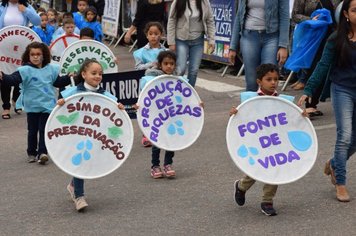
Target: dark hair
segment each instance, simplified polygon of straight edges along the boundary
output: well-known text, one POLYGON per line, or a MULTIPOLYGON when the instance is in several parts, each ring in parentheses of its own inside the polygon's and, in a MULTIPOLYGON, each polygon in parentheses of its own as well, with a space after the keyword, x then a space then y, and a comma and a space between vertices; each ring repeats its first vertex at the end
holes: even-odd
POLYGON ((71 12, 65 12, 64 14, 63 12, 62 18, 64 18, 68 16, 72 18, 74 18, 73 13, 71 12))
POLYGON ((177 57, 176 56, 175 52, 174 52, 170 50, 165 50, 163 51, 162 51, 158 54, 157 59, 159 65, 161 65, 162 61, 163 63, 164 58, 168 58, 172 59, 176 62, 177 57))
POLYGON ((41 12, 42 13, 46 13, 46 9, 42 7, 40 7, 37 9, 37 13, 41 12))
POLYGON ((48 18, 47 13, 43 12, 42 11, 39 15, 40 17, 45 16, 47 16, 48 18))
POLYGON ((80 39, 84 36, 89 37, 93 39, 94 39, 94 32, 91 28, 87 27, 83 28, 80 30, 80 39))
POLYGON ((156 26, 162 34, 164 33, 164 29, 161 23, 159 22, 149 22, 145 25, 144 32, 146 36, 149 30, 152 26, 156 26))
MULTIPOLYGON (((26 7, 28 7, 29 3, 28 5, 28 0, 19 0, 18 3, 24 5, 26 7)), ((9 0, 2 0, 1 5, 5 7, 8 5, 9 0)))
POLYGON ((263 77, 269 72, 277 72, 277 73, 279 77, 279 69, 277 65, 273 64, 269 64, 271 63, 267 64, 263 64, 259 65, 256 69, 257 77, 258 80, 262 80, 263 77))
POLYGON ((62 25, 64 26, 66 24, 75 24, 73 19, 69 18, 68 18, 64 20, 63 21, 62 25))
POLYGON ((94 22, 96 21, 97 11, 95 7, 91 6, 87 8, 84 14, 84 19, 87 20, 87 16, 88 12, 90 12, 94 13, 95 17, 89 22, 94 22))
POLYGON ((84 79, 81 74, 82 74, 82 72, 86 71, 91 64, 96 63, 100 65, 102 67, 100 63, 95 59, 86 59, 81 66, 79 71, 77 75, 75 81, 76 79, 76 83, 80 83, 84 82, 84 79))
POLYGON ((352 34, 351 38, 355 32, 353 32, 349 22, 346 20, 348 20, 345 16, 343 12, 345 11, 348 12, 352 0, 344 0, 343 3, 341 10, 339 15, 340 15, 338 27, 337 32, 335 39, 335 45, 337 62, 337 66, 342 67, 349 65, 351 62, 352 57, 351 52, 355 47, 351 41, 349 39, 349 33, 353 33, 352 34))
POLYGON ((22 64, 31 63, 30 60, 30 50, 33 49, 41 49, 43 56, 42 67, 44 67, 48 64, 49 64, 51 60, 51 56, 50 51, 47 45, 43 43, 39 42, 33 42, 28 45, 27 46, 24 53, 22 55, 22 64))
MULTIPOLYGON (((177 0, 176 4, 176 8, 175 9, 174 14, 177 20, 183 16, 186 9, 186 5, 188 5, 188 9, 189 7, 190 11, 192 11, 189 0, 177 0)), ((199 12, 199 19, 202 20, 202 2, 205 0, 196 0, 197 8, 199 12)))
POLYGON ((50 8, 46 11, 49 12, 53 12, 55 16, 58 16, 58 13, 54 8, 50 8))
POLYGON ((85 3, 89 4, 88 0, 78 0, 77 3, 77 4, 82 1, 87 2, 85 3))

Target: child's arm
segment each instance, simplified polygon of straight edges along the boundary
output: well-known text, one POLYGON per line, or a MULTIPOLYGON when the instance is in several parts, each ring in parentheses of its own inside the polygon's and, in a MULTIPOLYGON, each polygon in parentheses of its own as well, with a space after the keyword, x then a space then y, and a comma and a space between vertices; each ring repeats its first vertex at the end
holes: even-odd
POLYGON ((22 79, 19 71, 16 71, 10 75, 7 75, 0 71, 0 80, 2 80, 2 84, 3 83, 9 86, 15 86, 21 83, 22 83, 22 79))
POLYGON ((54 87, 61 88, 71 84, 71 78, 69 77, 74 76, 74 73, 70 73, 70 74, 62 76, 59 76, 59 74, 53 84, 54 87))
POLYGON ((97 23, 99 24, 96 24, 95 31, 95 39, 100 42, 102 42, 103 33, 102 31, 102 27, 100 23, 98 21, 97 23))
POLYGON ((230 116, 235 115, 236 115, 238 111, 234 105, 230 110, 229 112, 230 116))
POLYGON ((135 58, 135 69, 138 70, 146 70, 151 68, 156 67, 157 63, 158 62, 151 62, 145 63, 139 58, 135 58))

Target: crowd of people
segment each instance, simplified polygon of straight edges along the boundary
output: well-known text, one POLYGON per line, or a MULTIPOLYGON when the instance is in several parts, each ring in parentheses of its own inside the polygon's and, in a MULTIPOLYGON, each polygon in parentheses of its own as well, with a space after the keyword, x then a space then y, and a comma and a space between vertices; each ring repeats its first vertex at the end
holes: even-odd
MULTIPOLYGON (((230 63, 235 63, 237 55, 241 54, 245 69, 246 91, 254 92, 256 96, 278 96, 277 89, 280 71, 287 59, 293 29, 295 25, 306 20, 318 20, 318 15, 310 19, 312 11, 323 8, 331 12, 333 20, 324 39, 317 52, 311 67, 301 71, 292 87, 296 90, 304 89, 303 94, 298 101, 299 106, 306 105, 305 116, 321 116, 322 112, 316 109, 321 96, 326 97, 331 93, 337 128, 337 137, 334 155, 325 165, 325 174, 330 175, 336 190, 336 198, 343 203, 351 200, 346 189, 346 162, 355 151, 355 141, 353 132, 355 99, 355 90, 353 57, 355 53, 356 31, 356 0, 344 0, 338 19, 334 12, 340 0, 295 0, 291 16, 289 10, 289 2, 284 0, 238 0, 237 12, 233 24, 229 55, 230 63)), ((58 38, 64 35, 79 34, 81 39, 92 39, 102 43, 104 37, 100 21, 103 14, 103 1, 72 0, 72 8, 78 11, 60 14, 54 9, 33 8, 26 0, 2 0, 0 8, 0 29, 13 25, 29 26, 38 34, 42 41, 29 44, 22 56, 22 66, 10 74, 0 73, 1 95, 3 106, 2 119, 10 119, 11 97, 13 101, 19 100, 23 107, 15 107, 15 112, 20 114, 23 108, 27 112, 28 132, 28 163, 37 162, 44 165, 49 159, 44 139, 44 127, 51 111, 56 104, 63 105, 70 94, 89 91, 103 94, 117 101, 117 99, 103 90, 100 86, 103 70, 102 66, 96 60, 86 60, 78 73, 81 82, 71 89, 62 92, 63 98, 55 103, 55 87, 63 87, 71 83, 70 75, 59 77, 59 66, 51 64, 49 46, 58 38), (37 83, 28 83, 35 74, 42 75, 37 83), (40 92, 42 87, 48 87, 47 93, 40 92), (29 91, 39 91, 32 93, 24 99, 25 95, 29 91), (11 86, 15 87, 10 97, 11 86)), ((133 54, 136 70, 146 70, 146 75, 141 79, 140 89, 144 88, 146 83, 158 75, 165 74, 183 76, 187 73, 184 79, 194 88, 204 49, 204 40, 207 40, 208 52, 212 53, 215 48, 215 24, 212 9, 208 0, 173 0, 167 15, 164 0, 139 0, 134 20, 124 39, 128 44, 136 31, 138 49, 133 54), (166 33, 167 45, 162 44, 162 38, 166 33)), ((152 146, 151 176, 156 179, 164 177, 172 178, 176 175, 172 165, 174 152, 166 151, 162 171, 159 160, 160 150, 144 136, 142 142, 146 146, 152 146)), ((78 211, 85 209, 88 205, 84 197, 84 181, 74 177, 67 187, 78 211)), ((277 185, 265 185, 261 206, 262 212, 270 216, 277 214, 273 206, 273 198, 277 190, 277 185)), ((250 177, 246 176, 234 183, 236 203, 241 206, 245 204, 245 193, 256 181, 250 177)), ((233 108, 229 115, 237 115, 237 109, 233 108)), ((118 108, 123 109, 123 105, 118 102, 118 108)))

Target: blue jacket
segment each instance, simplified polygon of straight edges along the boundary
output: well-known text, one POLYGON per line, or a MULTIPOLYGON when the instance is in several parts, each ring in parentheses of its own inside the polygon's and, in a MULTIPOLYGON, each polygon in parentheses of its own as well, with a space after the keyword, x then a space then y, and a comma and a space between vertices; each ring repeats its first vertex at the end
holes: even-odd
POLYGON ((157 62, 157 57, 160 52, 166 50, 166 48, 161 43, 159 48, 152 48, 148 45, 150 44, 148 43, 143 47, 141 48, 136 50, 133 54, 135 61, 135 69, 138 70, 144 70, 152 68, 154 66, 154 62, 157 62))
POLYGON ((3 74, 3 83, 4 83, 10 86, 14 86, 20 84, 21 92, 20 96, 16 103, 16 108, 24 108, 25 112, 44 113, 50 113, 56 104, 56 97, 57 93, 55 87, 63 87, 70 84, 70 80, 69 76, 59 77, 59 65, 52 64, 48 64, 44 67, 38 68, 30 64, 28 64, 18 68, 15 72, 10 75, 3 74))
POLYGON ((74 14, 73 12, 73 17, 75 25, 80 29, 82 28, 81 26, 83 22, 85 22, 83 15, 79 12, 75 12, 74 14))
MULTIPOLYGON (((88 92, 90 92, 85 88, 83 83, 81 83, 76 86, 68 88, 61 92, 61 94, 63 98, 67 98, 70 96, 81 93, 88 92)), ((103 95, 117 102, 117 98, 113 95, 102 88, 101 87, 94 93, 98 93, 103 95)))
POLYGON ((87 28, 85 27, 91 28, 94 32, 94 39, 97 41, 102 42, 103 35, 102 28, 101 24, 98 22, 97 21, 93 22, 89 22, 83 21, 80 29, 87 28))
MULTIPOLYGON (((51 41, 53 42, 58 38, 64 35, 65 33, 65 32, 63 28, 64 27, 60 27, 56 30, 55 31, 52 36, 52 40, 51 41)), ((75 34, 79 35, 80 33, 80 31, 78 27, 75 27, 74 31, 74 35, 75 34)))
MULTIPOLYGON (((266 33, 272 33, 279 32, 279 41, 278 46, 280 47, 287 48, 289 43, 289 23, 290 19, 289 12, 289 0, 265 0, 265 13, 266 33)), ((239 0, 237 13, 235 17, 233 27, 231 40, 230 45, 230 50, 237 51, 241 33, 244 28, 244 23, 246 16, 247 0, 239 0)))
MULTIPOLYGON (((259 96, 257 92, 247 91, 246 92, 242 92, 240 95, 241 99, 241 103, 245 102, 245 101, 254 97, 255 97, 259 96)), ((293 103, 294 101, 294 96, 287 95, 283 94, 279 94, 278 97, 282 98, 289 101, 293 103)))
POLYGON ((53 26, 49 25, 47 25, 45 30, 43 30, 41 26, 37 26, 33 27, 33 29, 38 35, 45 44, 49 46, 51 42, 52 37, 55 30, 55 28, 53 26))
MULTIPOLYGON (((30 22, 35 26, 40 25, 41 21, 41 20, 40 16, 39 16, 31 5, 29 5, 25 8, 27 9, 22 13, 24 17, 24 21, 22 25, 23 26, 28 26, 30 22)), ((3 7, 5 6, 0 5, 0 28, 1 30, 4 26, 4 19, 7 8, 7 6, 3 7)))

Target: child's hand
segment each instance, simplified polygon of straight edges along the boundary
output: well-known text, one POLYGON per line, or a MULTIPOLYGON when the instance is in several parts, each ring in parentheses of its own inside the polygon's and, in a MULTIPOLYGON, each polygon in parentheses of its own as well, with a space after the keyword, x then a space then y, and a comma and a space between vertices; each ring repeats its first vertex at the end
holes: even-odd
POLYGON ((22 4, 18 4, 18 9, 20 12, 24 12, 26 10, 26 6, 25 6, 22 4))
POLYGON ((57 105, 62 106, 65 104, 65 100, 62 98, 63 99, 59 99, 57 102, 57 105))
POLYGON ((136 110, 140 109, 139 108, 139 105, 137 103, 131 106, 136 110))
POLYGON ((204 102, 202 100, 199 104, 199 106, 203 108, 204 110, 204 102))
POLYGON ((235 115, 236 115, 238 111, 234 105, 230 110, 229 112, 230 116, 235 115))
POLYGON ((118 103, 118 108, 121 110, 125 110, 125 106, 121 103, 118 103))

